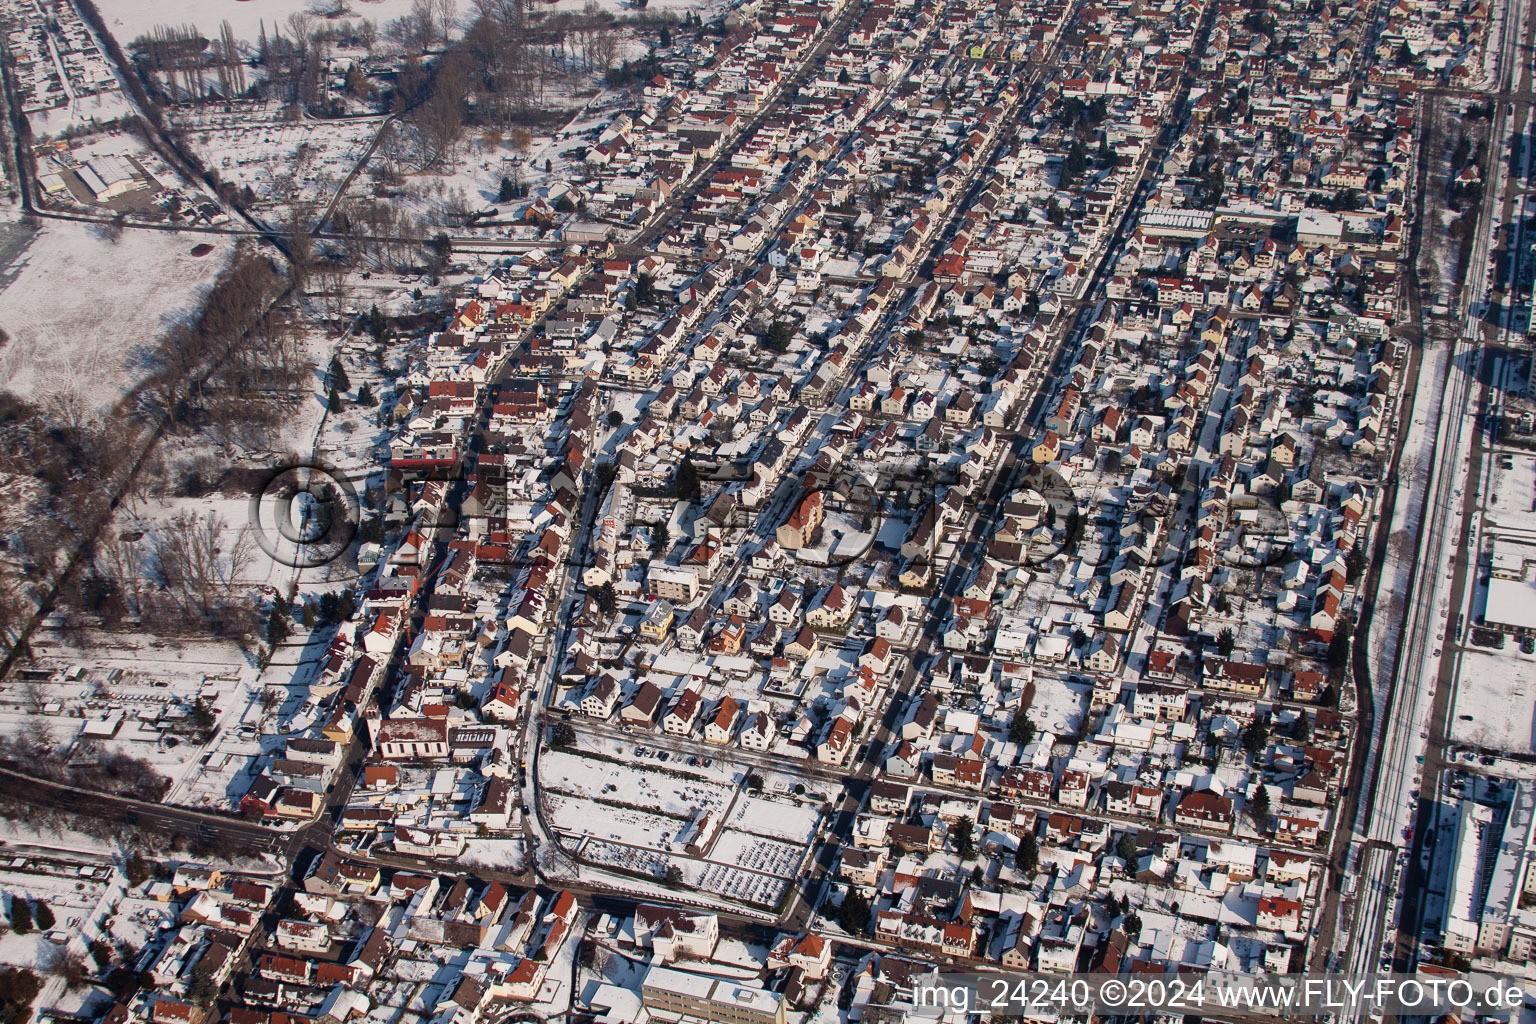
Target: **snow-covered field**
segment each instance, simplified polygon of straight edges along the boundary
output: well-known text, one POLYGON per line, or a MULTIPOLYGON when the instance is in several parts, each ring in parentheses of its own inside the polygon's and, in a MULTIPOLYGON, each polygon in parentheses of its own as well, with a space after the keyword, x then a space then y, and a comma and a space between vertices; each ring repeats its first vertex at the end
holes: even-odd
POLYGON ((501 839, 477 839, 468 840, 465 850, 458 859, 460 863, 472 866, 508 871, 521 871, 526 865, 526 854, 525 843, 521 838, 501 839))
MULTIPOLYGON (((108 27, 123 45, 159 25, 176 26, 191 24, 210 37, 217 34, 222 22, 228 20, 236 38, 254 45, 264 25, 269 37, 277 26, 286 36, 288 16, 296 13, 337 14, 336 18, 318 17, 317 22, 372 20, 381 28, 411 12, 412 0, 151 0, 97 0, 108 27)), ((699 11, 708 17, 708 12, 725 8, 724 0, 651 0, 646 11, 699 11)), ((546 8, 555 12, 582 14, 587 0, 559 0, 546 8)), ((600 8, 619 14, 634 13, 637 9, 631 0, 599 0, 600 8)), ((472 17, 473 4, 459 3, 460 27, 472 17)))
POLYGON ((222 22, 228 20, 236 38, 254 44, 264 24, 269 36, 278 28, 287 35, 287 19, 291 14, 346 9, 348 13, 338 20, 370 19, 382 26, 411 12, 412 0, 345 0, 341 2, 310 0, 125 0, 98 0, 98 6, 107 26, 124 46, 159 25, 170 26, 193 25, 210 37, 217 35, 222 22))
POLYGON ((761 836, 779 838, 803 844, 808 840, 815 828, 818 812, 814 806, 793 804, 756 797, 751 797, 739 801, 734 815, 727 824, 731 828, 761 836))
POLYGON ((1516 643, 1510 641, 1502 651, 1488 651, 1469 645, 1462 649, 1452 709, 1455 714, 1448 726, 1451 741, 1486 749, 1521 754, 1536 752, 1536 655, 1521 654, 1516 643))
POLYGON ((233 254, 232 242, 215 236, 128 229, 116 244, 103 238, 96 226, 49 220, 0 274, 0 326, 11 336, 0 348, 0 377, 11 392, 39 402, 54 396, 76 396, 96 411, 112 407, 145 375, 153 347, 165 329, 195 313, 205 292, 233 254), (191 249, 202 243, 212 244, 215 250, 202 257, 191 256, 191 249))
POLYGON ((559 751, 550 751, 541 755, 540 764, 541 777, 545 786, 572 795, 598 799, 607 802, 654 808, 657 813, 687 820, 697 809, 724 808, 730 798, 730 787, 698 779, 687 779, 659 771, 651 772, 625 764, 618 764, 559 751))

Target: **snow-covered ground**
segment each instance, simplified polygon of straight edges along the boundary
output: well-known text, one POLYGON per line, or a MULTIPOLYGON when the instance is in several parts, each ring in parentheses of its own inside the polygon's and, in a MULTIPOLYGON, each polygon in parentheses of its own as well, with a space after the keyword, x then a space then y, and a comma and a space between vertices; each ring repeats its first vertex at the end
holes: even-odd
POLYGON ((1461 653, 1453 707, 1454 714, 1448 730, 1451 741, 1485 749, 1526 754, 1536 749, 1536 656, 1521 653, 1517 644, 1509 642, 1503 651, 1488 651, 1468 644, 1461 653))
MULTIPOLYGON (((414 0, 98 0, 98 5, 107 26, 123 45, 159 26, 193 25, 210 38, 218 34, 221 23, 228 20, 236 38, 254 46, 263 28, 270 37, 277 29, 287 36, 289 15, 307 13, 337 16, 314 18, 318 24, 371 19, 381 28, 411 12, 414 0)), ((699 11, 707 18, 727 5, 721 0, 652 0, 645 7, 647 14, 662 11, 699 11)), ((538 7, 552 12, 583 14, 588 0, 556 0, 538 7)), ((616 14, 635 13, 639 8, 630 0, 598 0, 598 7, 616 14)), ((457 7, 459 30, 473 17, 473 4, 461 3, 457 7)))
MULTIPOLYGON (((109 408, 145 376, 154 345, 167 328, 195 313, 207 289, 232 256, 233 244, 220 237, 128 229, 116 243, 106 240, 95 225, 48 220, 0 272, 0 325, 10 336, 0 349, 0 376, 12 393, 40 402, 55 396, 75 396, 95 411, 109 408), (213 251, 199 258, 190 254, 198 244, 213 244, 213 251)), ((15 232, 26 230, 11 224, 0 231, 15 232)))
POLYGON ((264 26, 269 37, 277 29, 288 35, 288 16, 321 10, 329 12, 345 7, 348 12, 340 20, 373 19, 380 27, 411 12, 412 0, 350 0, 320 3, 315 0, 98 0, 98 6, 108 28, 123 45, 161 25, 171 27, 191 24, 210 37, 216 36, 222 22, 228 21, 236 38, 254 44, 264 26))

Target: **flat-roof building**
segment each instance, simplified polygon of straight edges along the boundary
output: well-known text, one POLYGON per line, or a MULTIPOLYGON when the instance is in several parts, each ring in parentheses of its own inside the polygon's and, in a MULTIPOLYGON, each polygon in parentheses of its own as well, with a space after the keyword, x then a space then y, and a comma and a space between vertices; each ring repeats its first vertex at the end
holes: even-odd
POLYGON ((783 997, 752 984, 732 979, 723 979, 660 967, 651 967, 641 986, 642 1005, 651 1013, 667 1019, 688 1018, 722 1024, 783 1024, 785 1017, 783 997))

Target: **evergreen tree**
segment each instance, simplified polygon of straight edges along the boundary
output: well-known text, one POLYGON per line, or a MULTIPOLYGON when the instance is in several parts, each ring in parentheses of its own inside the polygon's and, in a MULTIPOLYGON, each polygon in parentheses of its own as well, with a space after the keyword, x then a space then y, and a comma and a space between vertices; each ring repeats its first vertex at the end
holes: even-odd
POLYGON ((1242 736, 1242 747, 1250 756, 1258 756, 1268 746, 1269 734, 1267 725, 1261 718, 1255 718, 1244 730, 1242 736))
POLYGON ((369 385, 365 381, 359 388, 357 399, 357 404, 362 407, 371 408, 376 404, 376 400, 369 385))
POLYGON ((1016 869, 1027 875, 1032 875, 1038 867, 1038 845, 1034 832, 1028 831, 1022 836, 1016 849, 1014 865, 1016 869))
POLYGON ((1069 189, 1081 176, 1087 165, 1087 157, 1086 150, 1080 139, 1074 138, 1068 152, 1063 159, 1059 187, 1063 190, 1069 189))
POLYGON ((46 931, 54 927, 55 917, 47 903, 39 901, 34 912, 34 920, 39 930, 46 931))
POLYGON ((870 906, 868 900, 858 891, 850 888, 844 897, 839 910, 838 920, 843 931, 851 935, 860 935, 867 929, 870 918, 870 906))
POLYGON ((600 612, 606 617, 610 616, 615 612, 617 605, 616 592, 611 582, 605 582, 595 589, 593 593, 600 612))
POLYGON ((18 935, 29 934, 33 929, 33 917, 30 902, 24 897, 12 896, 10 920, 12 930, 18 935))
POLYGON ((974 824, 969 818, 960 818, 954 825, 954 837, 957 851, 963 861, 969 859, 975 854, 973 832, 974 834, 974 824))
POLYGON ((677 467, 672 484, 672 497, 682 499, 693 499, 698 497, 701 491, 698 471, 690 459, 686 459, 677 467))
POLYGON ((367 327, 368 332, 375 342, 383 342, 388 330, 387 320, 379 310, 375 303, 371 308, 368 316, 367 327))
POLYGON ((338 356, 332 358, 329 371, 332 388, 338 391, 345 391, 350 390, 350 380, 338 356))
POLYGON ((1026 746, 1032 742, 1036 734, 1036 727, 1028 715, 1027 710, 1022 709, 1014 714, 1010 727, 1010 738, 1016 743, 1026 746))
POLYGON ((510 177, 504 175, 501 177, 499 190, 497 196, 497 203, 507 203, 516 197, 516 186, 510 177))
POLYGON ((1256 789, 1254 796, 1249 805, 1249 813, 1253 823, 1256 827, 1263 828, 1267 821, 1270 811, 1270 798, 1266 787, 1261 784, 1256 789))
POLYGON ((277 607, 274 607, 269 618, 267 629, 267 640, 269 645, 274 648, 285 641, 289 637, 290 629, 287 613, 277 607))

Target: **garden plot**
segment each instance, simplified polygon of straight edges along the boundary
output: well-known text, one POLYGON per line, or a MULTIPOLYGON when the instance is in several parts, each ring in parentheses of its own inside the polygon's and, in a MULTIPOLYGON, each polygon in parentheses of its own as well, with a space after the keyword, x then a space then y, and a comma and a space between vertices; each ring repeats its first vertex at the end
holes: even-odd
MULTIPOLYGON (((0 964, 37 970, 41 974, 55 970, 65 954, 86 955, 86 942, 104 937, 96 925, 97 919, 110 919, 122 893, 121 880, 110 868, 77 865, 67 861, 18 857, 7 858, 0 870, 0 887, 10 898, 9 905, 14 919, 18 901, 27 900, 34 925, 30 931, 7 930, 0 938, 0 964)), ((61 984, 45 984, 36 1008, 78 1014, 91 997, 90 989, 70 991, 61 984)))
POLYGON ((139 637, 95 637, 88 651, 58 642, 46 632, 33 642, 37 668, 24 670, 0 692, 0 735, 14 735, 43 726, 56 750, 69 757, 81 743, 140 759, 172 783, 165 802, 209 806, 233 806, 249 783, 248 768, 260 751, 257 746, 237 746, 239 725, 260 706, 255 667, 237 647, 214 642, 175 644, 139 637), (201 699, 214 717, 208 743, 197 743, 191 709, 201 699), (89 673, 74 666, 92 664, 89 673))
POLYGON ((380 121, 364 119, 341 122, 305 122, 249 125, 190 132, 190 141, 220 178, 242 188, 251 187, 259 206, 301 203, 322 205, 330 200, 338 186, 372 142, 380 121))
POLYGON ((1071 734, 1075 732, 1083 720, 1083 714, 1091 698, 1090 688, 1081 684, 1069 684, 1058 675, 1041 672, 1036 674, 1034 697, 1029 710, 1029 716, 1040 730, 1058 734, 1071 734))

